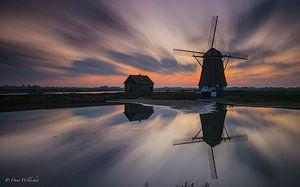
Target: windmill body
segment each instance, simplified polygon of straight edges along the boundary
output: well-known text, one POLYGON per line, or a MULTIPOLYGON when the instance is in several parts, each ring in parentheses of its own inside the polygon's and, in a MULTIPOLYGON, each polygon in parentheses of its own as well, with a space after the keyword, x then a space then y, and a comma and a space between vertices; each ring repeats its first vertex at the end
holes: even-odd
POLYGON ((216 91, 221 91, 225 88, 226 88, 227 84, 224 71, 224 64, 222 59, 222 55, 223 56, 221 52, 214 48, 210 48, 203 56, 202 70, 199 83, 198 85, 200 90, 203 91, 210 92, 215 90, 216 91))
POLYGON ((209 40, 209 50, 206 52, 195 51, 191 50, 179 49, 174 49, 174 54, 193 57, 197 60, 202 69, 200 78, 198 86, 200 92, 205 94, 210 93, 210 96, 215 97, 217 94, 217 92, 221 92, 227 87, 227 83, 225 75, 225 70, 230 58, 248 60, 248 55, 237 52, 232 52, 220 51, 214 48, 215 42, 215 38, 218 20, 218 16, 213 16, 212 20, 211 29, 209 40), (223 58, 227 58, 226 64, 224 65, 223 58), (200 61, 199 58, 203 58, 203 62, 200 61))

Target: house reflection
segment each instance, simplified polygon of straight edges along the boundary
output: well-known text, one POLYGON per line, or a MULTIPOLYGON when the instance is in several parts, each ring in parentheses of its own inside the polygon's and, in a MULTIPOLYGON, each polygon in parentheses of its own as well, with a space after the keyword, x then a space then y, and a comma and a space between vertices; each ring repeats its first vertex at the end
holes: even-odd
POLYGON ((124 103, 124 114, 130 122, 131 121, 137 121, 141 122, 142 120, 146 120, 152 115, 154 111, 152 106, 146 106, 139 104, 130 103, 126 103, 125 105, 124 103))
POLYGON ((226 116, 227 110, 227 106, 225 105, 221 105, 217 104, 216 107, 216 112, 212 113, 203 114, 199 114, 201 123, 201 129, 197 132, 195 136, 188 138, 173 140, 173 145, 178 145, 195 143, 204 142, 209 145, 208 154, 209 152, 209 160, 210 166, 211 176, 213 179, 217 179, 217 173, 215 159, 214 151, 214 147, 222 143, 235 140, 245 140, 247 139, 247 135, 240 135, 230 136, 224 124, 226 116), (198 135, 202 132, 202 136, 198 135))

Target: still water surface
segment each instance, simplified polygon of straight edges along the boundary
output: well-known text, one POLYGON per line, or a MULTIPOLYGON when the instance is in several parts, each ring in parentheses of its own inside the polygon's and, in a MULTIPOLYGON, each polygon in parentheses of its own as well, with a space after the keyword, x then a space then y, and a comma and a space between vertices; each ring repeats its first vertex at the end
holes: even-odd
POLYGON ((20 186, 83 186, 112 187, 116 186, 141 187, 145 186, 172 187, 194 183, 195 187, 205 185, 214 186, 300 186, 300 110, 262 108, 217 106, 213 104, 204 107, 200 106, 198 112, 178 110, 160 106, 147 106, 127 104, 121 105, 74 108, 0 113, 0 168, 1 186, 9 186, 20 182, 20 186), (22 182, 17 179, 30 178, 37 181, 22 182))

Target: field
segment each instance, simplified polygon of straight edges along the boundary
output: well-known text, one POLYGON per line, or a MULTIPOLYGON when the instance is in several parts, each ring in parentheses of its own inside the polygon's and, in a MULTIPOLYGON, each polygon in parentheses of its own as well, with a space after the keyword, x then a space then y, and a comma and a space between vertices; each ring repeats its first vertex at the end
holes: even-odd
POLYGON ((300 92, 298 91, 283 90, 271 91, 263 91, 252 90, 248 91, 228 91, 216 98, 206 98, 195 92, 185 92, 181 91, 173 92, 155 92, 147 95, 143 94, 108 93, 94 94, 71 93, 69 94, 39 94, 17 95, 0 95, 0 112, 11 111, 34 109, 59 108, 77 107, 84 106, 91 106, 111 104, 107 101, 116 101, 124 99, 142 99, 165 100, 195 100, 207 102, 212 102, 225 103, 233 105, 261 106, 272 107, 290 108, 299 109, 300 107, 300 92))

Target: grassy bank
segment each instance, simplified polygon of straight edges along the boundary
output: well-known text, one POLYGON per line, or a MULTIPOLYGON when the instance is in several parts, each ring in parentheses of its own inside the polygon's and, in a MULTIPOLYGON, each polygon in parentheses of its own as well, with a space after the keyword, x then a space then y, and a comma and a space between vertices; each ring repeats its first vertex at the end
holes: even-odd
POLYGON ((115 93, 95 94, 83 94, 77 93, 79 94, 39 94, 17 95, 0 95, 0 112, 11 111, 25 110, 36 109, 61 108, 75 107, 82 106, 88 106, 105 105, 107 100, 115 100, 120 98, 122 94, 115 93))
POLYGON ((228 91, 218 98, 214 99, 205 98, 195 92, 156 92, 151 94, 143 95, 136 94, 114 93, 88 94, 73 93, 71 94, 40 94, 18 95, 0 95, 0 112, 34 109, 58 108, 67 107, 89 106, 104 105, 108 104, 107 101, 116 101, 122 99, 135 99, 140 98, 144 99, 165 100, 198 100, 222 102, 232 104, 270 106, 282 106, 288 108, 300 108, 300 92, 292 91, 228 91))
POLYGON ((243 105, 264 106, 276 106, 286 108, 300 108, 300 92, 298 91, 282 91, 278 90, 280 91, 229 91, 227 92, 222 96, 216 99, 217 101, 226 103, 243 105))

